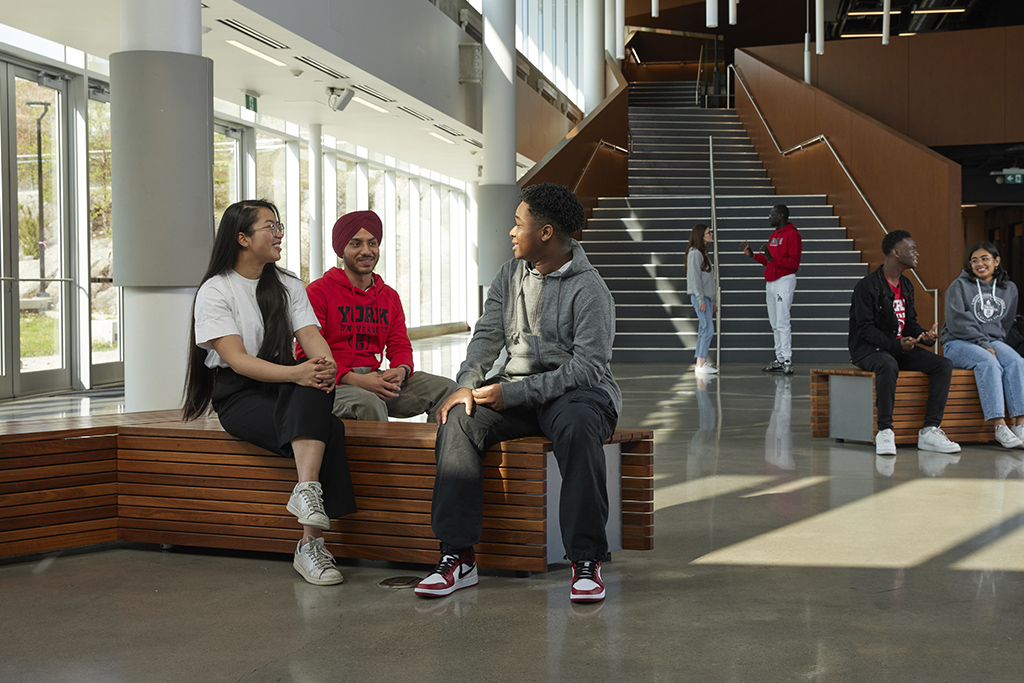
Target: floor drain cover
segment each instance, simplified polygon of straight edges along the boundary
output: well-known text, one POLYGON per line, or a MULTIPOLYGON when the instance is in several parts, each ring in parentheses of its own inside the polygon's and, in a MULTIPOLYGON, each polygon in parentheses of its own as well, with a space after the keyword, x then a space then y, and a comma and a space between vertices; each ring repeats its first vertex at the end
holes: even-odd
POLYGON ((401 589, 414 588, 422 579, 421 577, 401 576, 384 579, 380 582, 378 586, 395 589, 401 589))

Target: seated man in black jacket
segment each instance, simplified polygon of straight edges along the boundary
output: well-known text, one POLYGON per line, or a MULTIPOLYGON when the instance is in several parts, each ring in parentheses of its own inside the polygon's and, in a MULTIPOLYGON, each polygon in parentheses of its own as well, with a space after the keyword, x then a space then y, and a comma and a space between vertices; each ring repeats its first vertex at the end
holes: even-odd
POLYGON ((877 417, 876 453, 880 455, 896 455, 892 421, 897 379, 900 370, 924 371, 929 377, 929 394, 923 428, 918 432, 918 449, 948 453, 960 452, 960 446, 948 439, 940 427, 952 376, 952 363, 947 359, 920 348, 916 344, 932 345, 936 340, 937 323, 927 332, 918 324, 914 304, 914 290, 910 280, 902 273, 917 266, 918 254, 915 242, 907 231, 897 230, 887 234, 881 244, 886 259, 884 264, 857 284, 852 295, 848 343, 852 362, 861 368, 875 373, 877 417))

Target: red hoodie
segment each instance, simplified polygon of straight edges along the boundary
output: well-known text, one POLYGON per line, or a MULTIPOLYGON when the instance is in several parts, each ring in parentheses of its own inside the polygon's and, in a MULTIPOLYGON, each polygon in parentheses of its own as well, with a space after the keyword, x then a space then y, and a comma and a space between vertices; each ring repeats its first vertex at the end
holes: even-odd
POLYGON ((790 274, 796 273, 799 267, 802 251, 802 237, 791 222, 773 231, 768 242, 768 249, 774 261, 770 261, 761 253, 755 253, 753 259, 765 266, 764 276, 766 281, 771 282, 790 274))
MULTIPOLYGON (((368 367, 378 369, 385 351, 391 367, 406 365, 413 370, 412 346, 407 333, 404 312, 398 293, 384 283, 379 275, 373 273, 373 285, 367 292, 353 286, 342 268, 331 268, 322 278, 309 283, 306 292, 321 327, 321 333, 328 343, 338 367, 338 381, 354 367, 368 367)), ((306 357, 301 348, 297 346, 298 357, 306 357)))

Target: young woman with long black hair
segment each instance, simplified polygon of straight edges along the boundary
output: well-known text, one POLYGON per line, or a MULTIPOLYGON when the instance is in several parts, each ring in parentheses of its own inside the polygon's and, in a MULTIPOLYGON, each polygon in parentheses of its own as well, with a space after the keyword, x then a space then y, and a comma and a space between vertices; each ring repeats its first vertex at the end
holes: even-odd
POLYGON ((327 586, 344 581, 323 541, 322 531, 330 527, 330 519, 355 512, 354 498, 346 456, 343 423, 331 414, 336 366, 299 278, 277 267, 284 233, 275 205, 262 199, 237 202, 225 210, 217 232, 210 263, 194 302, 183 420, 191 420, 203 416, 212 404, 224 429, 235 437, 295 460, 298 480, 286 507, 303 526, 303 535, 298 544, 292 566, 310 583, 327 586), (293 352, 296 339, 310 359, 297 364, 293 352))

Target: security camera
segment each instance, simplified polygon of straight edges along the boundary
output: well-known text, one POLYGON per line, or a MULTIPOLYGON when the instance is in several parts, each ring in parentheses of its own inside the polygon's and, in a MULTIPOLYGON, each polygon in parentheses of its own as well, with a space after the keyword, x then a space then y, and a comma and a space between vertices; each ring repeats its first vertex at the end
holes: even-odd
POLYGON ((349 88, 341 88, 327 87, 328 101, 328 106, 334 111, 342 111, 352 99, 354 95, 354 91, 349 88))

